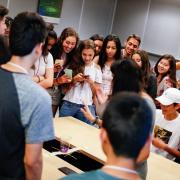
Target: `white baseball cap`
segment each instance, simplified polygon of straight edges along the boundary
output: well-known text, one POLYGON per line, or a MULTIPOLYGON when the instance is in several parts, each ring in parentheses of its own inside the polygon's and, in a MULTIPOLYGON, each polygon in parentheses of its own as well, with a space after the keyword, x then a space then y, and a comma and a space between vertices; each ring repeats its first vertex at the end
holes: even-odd
POLYGON ((168 88, 168 89, 164 91, 162 95, 156 98, 157 102, 158 101, 163 105, 169 105, 174 103, 178 103, 179 105, 180 101, 180 90, 179 90, 176 88, 168 88))

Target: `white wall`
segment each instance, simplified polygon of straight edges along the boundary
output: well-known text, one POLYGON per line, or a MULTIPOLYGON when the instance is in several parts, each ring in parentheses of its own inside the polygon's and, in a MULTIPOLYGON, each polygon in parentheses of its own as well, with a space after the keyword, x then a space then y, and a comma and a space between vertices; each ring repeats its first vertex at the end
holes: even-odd
POLYGON ((64 28, 68 27, 72 27, 77 31, 78 31, 80 15, 81 14, 82 4, 83 0, 63 0, 63 2, 61 16, 59 23, 56 27, 55 29, 58 34, 59 35, 62 31, 64 28))
POLYGON ((109 34, 110 31, 113 14, 114 7, 115 3, 115 0, 98 0, 100 1, 94 0, 85 0, 84 3, 84 5, 82 11, 82 15, 80 21, 79 33, 82 39, 88 38, 92 35, 96 33, 103 34, 101 35, 105 35, 109 34))
MULTIPOLYGON (((83 39, 90 37, 92 34, 97 33, 101 34, 105 36, 110 33, 112 28, 112 33, 118 34, 122 42, 126 39, 129 34, 135 33, 141 36, 142 40, 142 48, 152 53, 157 54, 172 53, 176 58, 180 58, 180 0, 98 0, 64 0, 63 3, 61 17, 58 25, 55 26, 55 29, 58 34, 59 35, 64 28, 70 26, 80 33, 80 38, 83 39), (115 12, 114 21, 113 19, 113 15, 115 12)), ((37 11, 38 0, 0 0, 0 4, 7 5, 9 1, 10 16, 14 17, 18 13, 24 11, 37 11)))
POLYGON ((116 12, 114 21, 113 26, 112 32, 118 35, 119 35, 120 38, 123 43, 129 35, 133 33, 134 33, 142 37, 143 36, 146 22, 146 18, 148 10, 149 0, 119 0, 117 4, 116 12))
POLYGON ((169 53, 173 55, 178 59, 180 58, 180 0, 122 0, 118 1, 115 18, 113 25, 113 29, 112 32, 118 34, 122 42, 131 34, 133 33, 137 34, 141 36, 142 40, 141 48, 145 49, 145 50, 154 54, 160 55, 164 54, 169 53))
POLYGON ((169 1, 167 0, 152 0, 151 3, 148 20, 146 28, 145 36, 142 47, 156 54, 164 54, 168 53, 173 54, 176 58, 180 58, 180 6, 180 1, 174 0, 169 1))
POLYGON ((36 12, 37 10, 37 4, 38 0, 9 0, 9 16, 14 17, 19 13, 25 11, 29 11, 36 12))
MULTIPOLYGON (((60 35, 60 34, 65 27, 72 27, 77 31, 79 32, 80 38, 84 39, 89 37, 95 33, 99 33, 105 36, 106 35, 110 32, 110 30, 112 22, 113 13, 115 2, 117 0, 99 0, 101 1, 93 0, 64 0, 63 2, 61 16, 59 23, 59 24, 55 25, 55 29, 58 35, 60 35)), ((25 11, 31 11, 36 12, 37 10, 38 0, 9 0, 9 9, 10 11, 9 16, 13 17, 20 12, 25 11)), ((6 1, 1 0, 0 3, 6 5, 6 1)))
POLYGON ((0 0, 0 4, 6 7, 7 7, 8 1, 9 0, 0 0))
POLYGON ((115 0, 103 0, 99 1, 95 0, 88 1, 90 0, 64 0, 63 3, 62 12, 59 24, 57 25, 55 30, 60 34, 61 31, 66 27, 70 26, 74 28, 79 34, 81 39, 85 39, 96 33, 97 33, 101 34, 105 36, 105 35, 109 34, 112 20, 113 13, 115 2, 115 0))

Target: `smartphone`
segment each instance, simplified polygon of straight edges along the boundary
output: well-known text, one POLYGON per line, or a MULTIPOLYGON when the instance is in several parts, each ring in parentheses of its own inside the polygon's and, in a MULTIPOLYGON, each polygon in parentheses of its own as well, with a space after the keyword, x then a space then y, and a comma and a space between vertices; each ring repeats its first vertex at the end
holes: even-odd
POLYGON ((89 75, 85 75, 83 76, 85 79, 89 78, 89 75))
POLYGON ((57 169, 67 175, 76 173, 78 173, 73 170, 67 167, 62 167, 57 169))
POLYGON ((72 69, 64 69, 65 75, 69 77, 70 78, 72 78, 72 69))
POLYGON ((60 70, 59 72, 55 74, 55 78, 59 78, 61 76, 65 74, 64 70, 60 70))

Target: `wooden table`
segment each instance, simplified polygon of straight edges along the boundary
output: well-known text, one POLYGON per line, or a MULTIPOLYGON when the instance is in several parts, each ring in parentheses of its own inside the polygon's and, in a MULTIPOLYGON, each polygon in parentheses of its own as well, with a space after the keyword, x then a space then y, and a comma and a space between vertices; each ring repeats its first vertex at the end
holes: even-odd
POLYGON ((148 169, 147 180, 155 180, 159 179, 164 180, 180 180, 180 164, 178 164, 172 161, 157 154, 153 153, 151 153, 149 158, 148 159, 148 169))
POLYGON ((101 163, 105 162, 106 158, 101 148, 101 145, 99 135, 99 129, 98 129, 83 122, 72 117, 64 117, 60 118, 55 118, 54 122, 55 134, 55 135, 58 140, 63 139, 61 140, 66 141, 67 138, 69 143, 74 146, 80 148, 80 151, 84 154, 93 159, 101 163))
MULTIPOLYGON (((101 149, 101 145, 99 137, 99 129, 96 128, 76 119, 72 117, 62 117, 60 118, 55 118, 54 123, 55 130, 55 134, 56 138, 60 140, 61 139, 63 140, 68 139, 68 143, 69 143, 74 146, 80 148, 82 153, 90 157, 99 162, 104 163, 106 160, 105 156, 101 149)), ((149 158, 148 161, 148 171, 147 180, 155 180, 159 179, 166 180, 180 180, 180 164, 178 164, 167 159, 159 155, 152 153, 151 153, 149 158)))
POLYGON ((78 173, 81 173, 82 171, 75 167, 63 160, 55 156, 51 155, 51 153, 43 149, 43 167, 42 176, 42 180, 56 180, 64 176, 66 175, 57 169, 59 168, 62 167, 68 167, 78 173))

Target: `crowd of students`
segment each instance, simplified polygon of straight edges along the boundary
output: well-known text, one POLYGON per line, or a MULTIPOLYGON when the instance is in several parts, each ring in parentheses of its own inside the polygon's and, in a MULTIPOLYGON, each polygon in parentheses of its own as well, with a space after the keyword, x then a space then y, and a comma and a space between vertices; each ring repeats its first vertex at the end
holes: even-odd
MULTIPOLYGON (((180 94, 179 85, 176 79, 176 72, 180 67, 180 63, 176 62, 175 58, 169 54, 162 55, 156 63, 154 67, 151 67, 147 52, 140 48, 141 38, 134 34, 130 35, 126 40, 123 48, 120 39, 117 35, 111 34, 104 37, 98 34, 93 35, 89 39, 83 40, 79 40, 79 35, 73 28, 69 27, 64 29, 58 38, 51 24, 47 25, 37 14, 25 12, 17 15, 13 21, 11 18, 10 32, 5 23, 8 12, 7 8, 0 6, 0 83, 3 85, 0 91, 0 140, 5 146, 0 149, 0 159, 6 161, 6 166, 0 165, 0 178, 25 177, 31 179, 40 178, 42 167, 41 150, 43 142, 54 138, 52 123, 52 115, 67 116, 72 116, 80 120, 93 126, 100 127, 105 130, 108 135, 105 139, 110 147, 115 150, 114 156, 130 157, 136 165, 132 169, 137 170, 143 180, 146 178, 147 170, 147 159, 151 150, 168 158, 177 161, 180 156, 180 117, 179 113, 180 103, 180 94), (111 138, 116 138, 109 129, 111 123, 120 128, 115 130, 115 134, 121 134, 126 138, 127 134, 123 132, 121 127, 114 122, 115 118, 119 124, 117 116, 134 121, 129 115, 137 114, 144 121, 138 128, 134 123, 134 129, 147 126, 148 131, 142 131, 139 135, 144 137, 143 143, 140 146, 135 155, 115 149, 117 142, 111 138), (131 104, 130 99, 140 104, 141 111, 146 114, 151 122, 149 126, 147 121, 142 114, 140 115, 132 108, 139 108, 131 104), (7 160, 14 152, 18 153, 18 157, 7 160), (16 160, 21 171, 16 171, 16 160), (13 147, 11 153, 8 148, 8 144, 13 147), (7 166, 11 168, 12 172, 8 174, 7 166), (152 117, 148 116, 148 111, 151 111, 152 117), (126 106, 126 99, 127 99, 130 106, 126 106), (12 130, 12 137, 7 134, 12 130), (16 152, 19 148, 23 148, 20 152, 16 152), (148 107, 142 106, 144 102, 148 107), (9 102, 7 98, 13 98, 9 102), (154 135, 151 141, 150 135, 154 135), (123 95, 116 95, 121 92, 123 95), (123 94, 124 90, 128 94, 123 94), (59 107, 59 113, 56 112, 59 107), (118 103, 119 109, 116 108, 118 103), (11 124, 12 119, 15 121, 11 124), (20 141, 16 142, 19 137, 20 141), (119 100, 115 98, 123 98, 119 100)), ((114 175, 113 171, 109 173, 108 166, 104 166, 103 172, 109 174, 114 175)), ((129 123, 126 130, 135 132, 129 123)), ((105 154, 109 157, 109 152, 106 146, 105 154)), ((127 176, 120 173, 122 179, 127 176)), ((133 177, 128 178, 137 178, 135 172, 133 177)), ((118 144, 127 144, 123 141, 118 144)), ((137 134, 135 133, 128 142, 137 134)), ((138 145, 133 143, 133 146, 138 145)))

